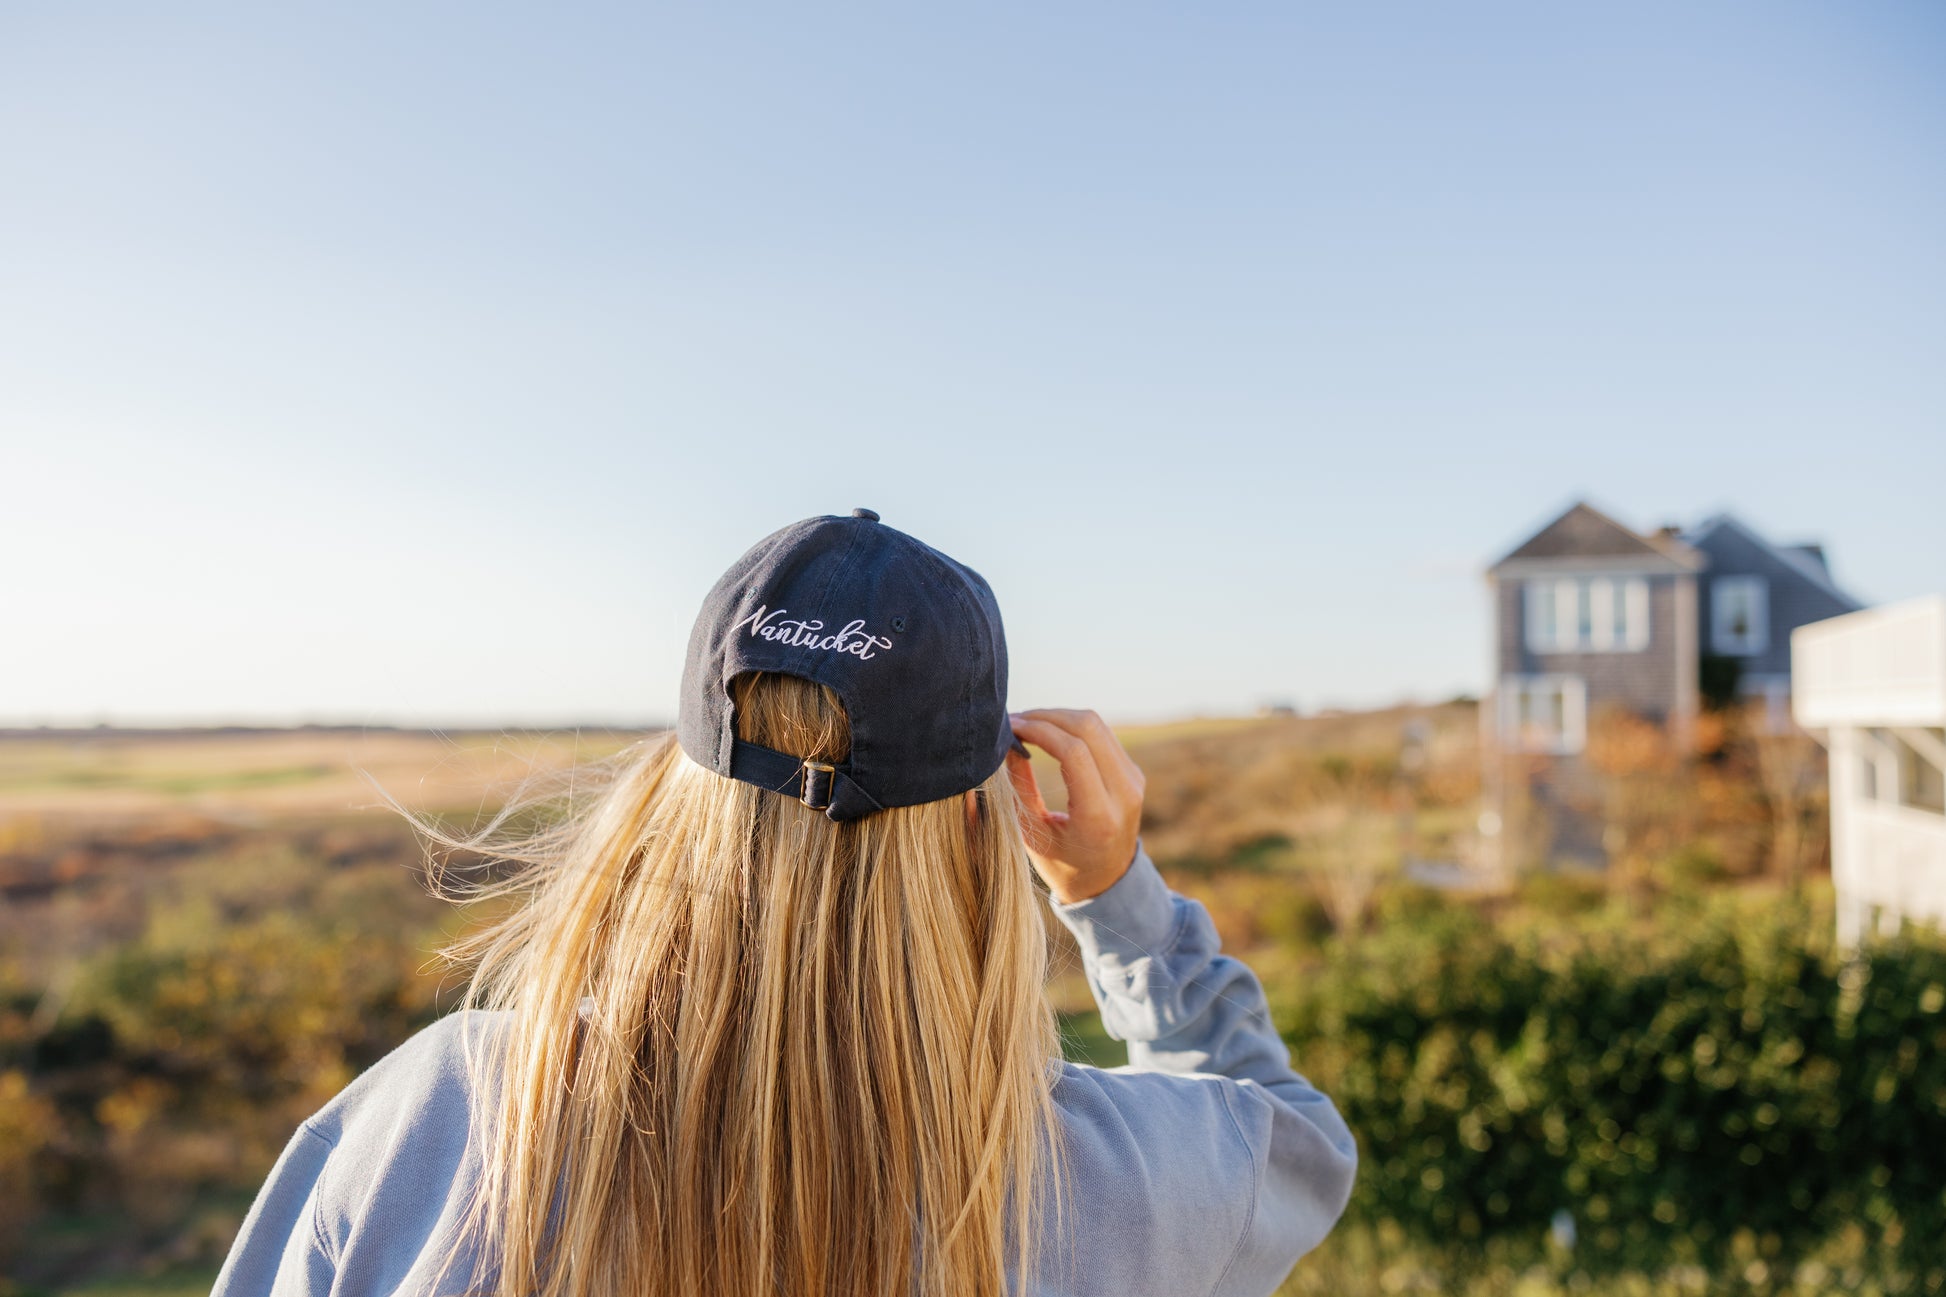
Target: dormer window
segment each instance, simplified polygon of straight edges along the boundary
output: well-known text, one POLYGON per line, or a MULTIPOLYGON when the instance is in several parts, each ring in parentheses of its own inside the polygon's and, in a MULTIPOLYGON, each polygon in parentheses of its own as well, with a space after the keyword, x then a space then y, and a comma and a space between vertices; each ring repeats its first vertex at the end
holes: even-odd
POLYGON ((1529 650, 1538 653, 1637 651, 1648 645, 1650 627, 1648 583, 1644 577, 1597 577, 1533 579, 1525 583, 1526 640, 1529 650))
POLYGON ((1764 653, 1768 646, 1767 582, 1761 576, 1720 576, 1711 583, 1712 650, 1719 655, 1748 656, 1764 653))

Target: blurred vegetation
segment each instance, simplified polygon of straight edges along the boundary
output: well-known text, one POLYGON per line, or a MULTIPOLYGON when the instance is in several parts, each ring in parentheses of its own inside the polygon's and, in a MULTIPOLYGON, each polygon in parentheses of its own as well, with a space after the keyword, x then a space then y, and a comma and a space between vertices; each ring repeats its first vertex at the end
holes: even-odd
POLYGON ((1661 1278, 1668 1291, 1946 1291, 1946 1184, 1931 1159, 1912 1155, 1946 1142, 1946 944, 1924 937, 1882 944, 1849 962, 1833 954, 1829 906, 1782 893, 1667 895, 1656 923, 1645 929, 1628 906, 1573 907, 1575 927, 1564 931, 1550 903, 1488 917, 1472 907, 1416 907, 1415 918, 1353 942, 1329 942, 1311 975, 1276 987, 1277 1012, 1303 1068, 1340 1106, 1361 1142, 1365 1163, 1344 1236, 1327 1250, 1344 1259, 1378 1239, 1397 1239, 1422 1274, 1394 1273, 1395 1291, 1438 1290, 1457 1279, 1504 1292, 1518 1275, 1661 1278))
MULTIPOLYGON (((1832 949, 1818 774, 1801 751, 1723 720, 1683 754, 1618 721, 1598 750, 1612 769, 1617 867, 1600 874, 1539 869, 1494 887, 1435 891, 1413 882, 1415 863, 1466 858, 1481 788, 1473 707, 1458 703, 1392 712, 1153 728, 1124 736, 1150 776, 1145 841, 1174 884, 1208 904, 1228 944, 1260 973, 1301 1068, 1341 1105, 1360 1140, 1364 1167, 1348 1219, 1286 1285, 1286 1293, 1667 1294, 1946 1291, 1946 1180, 1929 1163, 1946 1134, 1946 944, 1922 934, 1845 962, 1832 949)), ((205 1292, 262 1176, 298 1122, 371 1062, 451 1005, 458 986, 431 954, 468 916, 428 898, 409 833, 386 814, 243 814, 206 800, 177 813, 96 822, 0 816, 0 1294, 205 1292)), ((1101 1030, 1067 951, 1058 949, 1053 994, 1071 1057, 1112 1065, 1124 1054, 1101 1030)), ((230 780, 213 758, 182 784, 261 796, 281 779, 230 780)), ((307 768, 283 751, 267 770, 307 768)), ((62 778, 87 783, 85 761, 62 778)))
POLYGON ((430 954, 459 916, 428 896, 412 863, 419 854, 403 828, 284 825, 215 841, 165 868, 129 843, 127 886, 54 897, 41 919, 68 937, 55 959, 23 930, 20 906, 7 906, 6 958, 0 960, 0 1276, 0 1292, 59 1290, 92 1278, 116 1277, 113 1284, 73 1291, 205 1291, 262 1177, 298 1124, 363 1069, 441 1012, 443 979, 430 954))

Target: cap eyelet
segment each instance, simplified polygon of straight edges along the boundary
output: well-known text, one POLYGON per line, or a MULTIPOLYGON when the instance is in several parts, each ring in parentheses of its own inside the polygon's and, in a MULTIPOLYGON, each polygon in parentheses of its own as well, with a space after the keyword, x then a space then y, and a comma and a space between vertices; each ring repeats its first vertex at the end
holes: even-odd
POLYGON ((896 632, 902 632, 906 630, 907 626, 907 619, 903 617, 893 617, 890 621, 891 629, 896 632))

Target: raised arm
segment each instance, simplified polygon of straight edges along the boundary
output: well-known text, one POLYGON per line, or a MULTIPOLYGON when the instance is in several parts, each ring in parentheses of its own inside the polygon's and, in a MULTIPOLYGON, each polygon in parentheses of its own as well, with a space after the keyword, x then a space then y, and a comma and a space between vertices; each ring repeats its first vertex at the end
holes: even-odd
MULTIPOLYGON (((1176 1144, 1206 1152, 1216 1166, 1172 1166, 1154 1176, 1159 1197, 1207 1198, 1207 1190, 1170 1186, 1230 1168, 1253 1186, 1241 1233, 1213 1290, 1222 1293, 1267 1293, 1300 1255, 1321 1240, 1344 1209, 1356 1170, 1356 1144, 1333 1104, 1292 1068, 1288 1048, 1273 1026, 1260 982, 1247 966, 1224 953, 1205 907, 1168 889, 1138 840, 1142 775, 1106 726, 1092 713, 1030 712, 1014 718, 1015 733, 1058 757, 1069 789, 1069 813, 1048 813, 1023 758, 1008 759, 1028 810, 1030 850, 1064 924, 1074 933, 1106 1030, 1129 1045, 1129 1068, 1088 1080, 1136 1151, 1176 1144), (1233 1168, 1223 1167, 1225 1147, 1235 1148, 1233 1168), (1156 1073, 1182 1079, 1168 1085, 1156 1073)), ((1082 1139, 1099 1138, 1104 1125, 1093 1123, 1082 1139)))
POLYGON ((1211 1074, 1252 1081, 1290 1102, 1331 1107, 1291 1066, 1288 1048, 1272 1024, 1261 983, 1245 964, 1221 952, 1218 935, 1203 905, 1171 891, 1139 844, 1128 871, 1108 892, 1082 902, 1055 905, 1055 912, 1077 939, 1088 979, 1108 1033, 1129 1045, 1129 1066, 1135 1070, 1211 1074))

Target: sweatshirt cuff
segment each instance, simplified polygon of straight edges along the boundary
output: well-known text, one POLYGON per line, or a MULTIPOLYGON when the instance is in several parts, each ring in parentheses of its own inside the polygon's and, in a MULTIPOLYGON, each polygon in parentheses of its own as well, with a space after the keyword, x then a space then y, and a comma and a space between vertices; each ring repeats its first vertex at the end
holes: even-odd
POLYGON ((1122 878, 1098 896, 1070 904, 1052 902, 1053 911, 1074 935, 1090 966, 1104 955, 1118 957, 1123 964, 1137 958, 1162 954, 1175 940, 1179 919, 1175 898, 1138 839, 1134 860, 1122 878))

